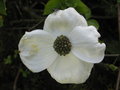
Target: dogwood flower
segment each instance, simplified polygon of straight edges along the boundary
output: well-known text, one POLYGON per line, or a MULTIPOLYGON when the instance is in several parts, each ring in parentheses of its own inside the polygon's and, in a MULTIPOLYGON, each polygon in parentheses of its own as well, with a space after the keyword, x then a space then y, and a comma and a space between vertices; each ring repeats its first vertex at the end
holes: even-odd
POLYGON ((34 30, 30 32, 26 32, 21 39, 19 43, 19 47, 20 55, 22 61, 28 69, 32 71, 33 72, 40 72, 46 69, 47 69, 50 74, 57 82, 62 83, 84 83, 88 78, 90 74, 93 67, 94 63, 98 63, 102 61, 104 57, 104 52, 106 47, 104 43, 99 43, 98 39, 100 35, 94 26, 88 26, 86 21, 84 17, 77 12, 74 8, 70 7, 70 8, 64 10, 60 10, 51 14, 46 18, 43 30, 39 29, 34 30))

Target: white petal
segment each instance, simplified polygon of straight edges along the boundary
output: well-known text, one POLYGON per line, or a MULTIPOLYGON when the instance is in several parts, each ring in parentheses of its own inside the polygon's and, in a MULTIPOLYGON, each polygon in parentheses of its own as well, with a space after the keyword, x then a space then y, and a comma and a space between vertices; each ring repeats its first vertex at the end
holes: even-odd
POLYGON ((102 61, 104 57, 105 48, 106 48, 105 44, 104 43, 100 44, 98 41, 98 39, 100 36, 100 35, 97 31, 95 27, 91 26, 87 27, 83 27, 79 26, 75 28, 71 33, 69 37, 72 44, 72 50, 73 54, 79 58, 80 59, 87 62, 94 63, 98 63, 102 61))
POLYGON ((57 57, 57 53, 54 50, 52 46, 54 39, 54 37, 53 37, 48 33, 42 30, 35 30, 31 32, 26 32, 24 36, 22 38, 19 43, 19 47, 20 55, 22 61, 26 66, 27 67, 33 72, 39 72, 45 69, 51 65, 56 58, 57 57))
POLYGON ((85 61, 78 60, 78 58, 76 57, 71 53, 65 56, 58 56, 58 57, 52 65, 47 69, 50 74, 57 82, 62 83, 78 83, 76 84, 80 83, 84 83, 88 78, 91 72, 91 70, 93 66, 93 64, 84 62, 85 61))
POLYGON ((67 8, 69 9, 61 10, 60 10, 49 15, 45 21, 44 27, 44 31, 45 30, 51 33, 56 35, 57 36, 62 35, 60 34, 66 35, 76 26, 87 26, 87 23, 84 17, 77 12, 74 8, 67 8))

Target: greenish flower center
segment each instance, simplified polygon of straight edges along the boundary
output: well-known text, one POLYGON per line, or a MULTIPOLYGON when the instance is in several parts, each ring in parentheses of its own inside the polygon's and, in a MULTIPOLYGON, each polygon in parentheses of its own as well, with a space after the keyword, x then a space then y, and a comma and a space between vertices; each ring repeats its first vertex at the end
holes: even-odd
POLYGON ((71 50, 71 48, 72 46, 70 41, 66 36, 62 35, 60 36, 58 36, 54 42, 54 45, 53 46, 56 52, 60 55, 61 55, 65 56, 67 53, 68 55, 71 50))

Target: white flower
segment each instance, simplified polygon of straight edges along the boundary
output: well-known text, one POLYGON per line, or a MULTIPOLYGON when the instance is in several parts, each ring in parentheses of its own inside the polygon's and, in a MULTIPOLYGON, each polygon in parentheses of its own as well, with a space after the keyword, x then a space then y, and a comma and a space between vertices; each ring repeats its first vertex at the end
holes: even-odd
POLYGON ((45 21, 45 22, 43 30, 37 30, 39 29, 30 32, 26 32, 24 36, 22 38, 19 43, 20 56, 23 63, 33 72, 39 72, 44 70, 47 69, 50 74, 57 82, 62 83, 84 83, 88 78, 91 72, 94 63, 98 63, 102 61, 104 57, 105 45, 103 42, 102 44, 98 42, 98 37, 99 39, 100 35, 94 26, 88 26, 86 21, 83 16, 82 16, 73 8, 69 8, 64 10, 60 10, 49 15, 45 21))

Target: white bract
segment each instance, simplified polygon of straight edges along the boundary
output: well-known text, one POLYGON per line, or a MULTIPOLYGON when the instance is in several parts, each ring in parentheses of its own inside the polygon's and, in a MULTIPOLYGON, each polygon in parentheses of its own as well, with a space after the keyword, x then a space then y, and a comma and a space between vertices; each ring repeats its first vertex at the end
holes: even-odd
POLYGON ((50 74, 57 82, 62 83, 84 83, 88 78, 91 72, 94 63, 98 63, 102 61, 104 57, 104 53, 106 47, 104 43, 99 43, 98 39, 100 35, 94 26, 88 26, 86 21, 84 17, 77 12, 74 8, 69 8, 64 10, 60 10, 51 14, 46 18, 43 30, 38 29, 30 32, 26 32, 19 42, 19 46, 20 56, 22 61, 26 66, 29 69, 33 72, 40 72, 46 69, 47 69, 50 74))

